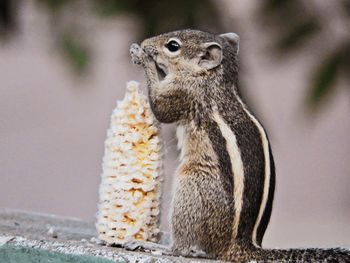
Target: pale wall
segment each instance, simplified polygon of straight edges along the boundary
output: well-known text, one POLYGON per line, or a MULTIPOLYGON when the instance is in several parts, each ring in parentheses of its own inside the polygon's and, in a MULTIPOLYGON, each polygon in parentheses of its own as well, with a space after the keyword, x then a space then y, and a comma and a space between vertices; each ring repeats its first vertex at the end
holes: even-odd
MULTIPOLYGON (((91 70, 86 76, 79 78, 71 72, 52 42, 46 17, 36 10, 29 0, 19 11, 21 20, 20 30, 10 42, 0 46, 0 206, 59 214, 93 220, 96 210, 97 194, 105 134, 109 124, 109 117, 117 99, 121 99, 124 93, 125 82, 132 79, 143 81, 142 72, 130 63, 128 48, 136 36, 136 26, 129 20, 121 18, 115 21, 91 21, 88 37, 94 47, 95 55, 91 70)), ((249 101, 254 102, 254 108, 267 128, 272 143, 277 169, 277 188, 272 219, 266 235, 265 244, 269 246, 342 245, 350 246, 350 178, 350 143, 349 92, 340 86, 336 94, 318 117, 307 118, 303 112, 305 87, 308 66, 314 58, 304 55, 282 61, 272 61, 259 44, 263 37, 249 18, 249 12, 244 7, 237 6, 234 11, 228 9, 228 15, 238 11, 247 12, 246 20, 241 20, 241 59, 244 63, 242 77, 249 101)), ((162 227, 167 228, 166 221, 170 197, 171 180, 176 164, 176 141, 173 125, 166 125, 164 129, 167 153, 163 220, 162 227)))

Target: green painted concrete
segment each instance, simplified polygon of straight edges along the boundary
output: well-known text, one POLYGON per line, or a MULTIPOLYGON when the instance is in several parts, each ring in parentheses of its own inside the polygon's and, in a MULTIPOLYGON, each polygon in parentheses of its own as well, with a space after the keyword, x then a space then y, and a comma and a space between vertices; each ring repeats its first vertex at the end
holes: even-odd
MULTIPOLYGON (((17 210, 5 209, 0 209, 0 263, 55 263, 72 262, 83 263, 139 262, 176 263, 191 263, 194 259, 162 255, 139 251, 130 251, 117 247, 112 247, 101 245, 97 240, 97 234, 94 224, 77 219, 45 214, 41 214, 17 210), (55 231, 55 236, 50 232, 51 228, 55 231)), ((215 262, 202 259, 195 259, 196 262, 215 262)))
POLYGON ((3 263, 113 263, 114 261, 109 260, 97 257, 88 256, 82 255, 77 255, 65 254, 57 252, 51 252, 46 250, 15 246, 7 244, 0 247, 0 262, 3 263))

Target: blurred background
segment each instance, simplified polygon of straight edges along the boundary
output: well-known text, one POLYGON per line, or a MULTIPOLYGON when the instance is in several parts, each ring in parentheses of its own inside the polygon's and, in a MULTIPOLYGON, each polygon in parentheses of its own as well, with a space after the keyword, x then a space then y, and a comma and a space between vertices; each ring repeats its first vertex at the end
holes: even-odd
MULTIPOLYGON (((272 217, 263 242, 265 247, 342 246, 350 247, 350 138, 350 1, 304 0, 216 0, 142 1, 138 0, 1 0, 0 5, 0 207, 14 208, 82 218, 93 222, 97 207, 97 197, 105 139, 111 113, 117 99, 122 99, 127 81, 134 79, 144 84, 143 72, 130 62, 129 47, 131 43, 140 41, 145 37, 171 30, 191 27, 216 33, 235 31, 241 36, 240 54, 241 68, 240 85, 244 98, 266 127, 271 141, 277 169, 277 187, 272 217)), ((174 125, 163 125, 163 134, 166 144, 166 173, 163 198, 162 229, 167 231, 172 177, 178 162, 174 125)))

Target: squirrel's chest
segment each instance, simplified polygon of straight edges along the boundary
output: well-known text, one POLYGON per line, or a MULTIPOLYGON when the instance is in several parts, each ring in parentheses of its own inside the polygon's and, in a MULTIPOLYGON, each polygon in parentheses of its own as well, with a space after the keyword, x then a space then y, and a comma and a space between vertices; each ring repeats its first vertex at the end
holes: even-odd
POLYGON ((185 149, 183 149, 184 142, 185 136, 185 127, 182 125, 178 125, 176 130, 176 134, 178 143, 177 144, 177 148, 181 151, 180 154, 180 160, 182 160, 185 153, 185 149))
POLYGON ((178 170, 178 174, 183 175, 190 175, 193 173, 197 174, 200 173, 204 174, 207 173, 213 174, 217 168, 218 164, 218 159, 213 147, 212 141, 210 139, 207 131, 191 126, 178 125, 176 132, 177 137, 178 141, 178 148, 180 151, 180 165, 178 170))

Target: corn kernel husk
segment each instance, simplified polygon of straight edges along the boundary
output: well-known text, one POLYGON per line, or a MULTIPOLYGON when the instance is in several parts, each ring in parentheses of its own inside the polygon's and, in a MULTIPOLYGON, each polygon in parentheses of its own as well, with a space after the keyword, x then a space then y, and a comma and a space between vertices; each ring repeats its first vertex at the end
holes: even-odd
POLYGON ((159 132, 159 125, 152 113, 145 97, 139 91, 137 82, 128 82, 125 98, 117 102, 117 106, 112 114, 110 128, 107 132, 107 138, 105 142, 105 150, 102 167, 103 169, 99 191, 99 201, 96 226, 98 234, 100 240, 108 244, 122 244, 129 241, 135 240, 156 242, 159 231, 159 226, 158 222, 160 210, 160 189, 163 169, 162 160, 162 144, 159 132))

